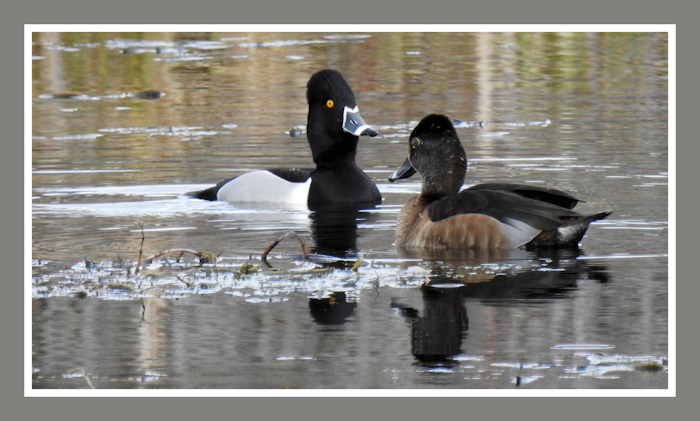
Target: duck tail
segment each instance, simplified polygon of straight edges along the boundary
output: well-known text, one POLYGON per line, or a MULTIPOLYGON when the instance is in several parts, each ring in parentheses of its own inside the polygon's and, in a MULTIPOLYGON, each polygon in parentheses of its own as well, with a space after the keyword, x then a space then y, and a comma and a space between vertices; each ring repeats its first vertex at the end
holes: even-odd
POLYGON ((604 219, 608 216, 614 212, 610 209, 609 211, 605 211, 590 215, 586 215, 581 218, 577 223, 580 221, 583 222, 584 220, 588 224, 595 221, 604 219))
POLYGON ((211 201, 216 201, 217 197, 218 185, 213 187, 199 191, 188 192, 184 195, 199 199, 211 201))
POLYGON ((610 211, 604 211, 594 214, 581 216, 577 218, 571 218, 567 220, 558 228, 551 230, 542 232, 529 243, 526 246, 527 250, 540 247, 546 247, 573 248, 577 247, 592 222, 606 218, 614 212, 610 211))

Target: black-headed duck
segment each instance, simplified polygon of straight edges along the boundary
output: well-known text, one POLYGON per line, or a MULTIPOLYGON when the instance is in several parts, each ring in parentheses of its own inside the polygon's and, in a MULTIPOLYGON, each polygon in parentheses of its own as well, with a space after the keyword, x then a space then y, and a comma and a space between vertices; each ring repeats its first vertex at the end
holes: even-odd
POLYGON ((307 123, 307 136, 316 169, 282 168, 254 171, 220 182, 216 186, 189 194, 195 198, 235 202, 267 202, 306 205, 311 209, 328 205, 356 204, 371 207, 381 202, 381 196, 374 182, 356 165, 355 158, 359 136, 376 136, 377 132, 365 123, 360 115, 353 91, 340 73, 331 69, 325 69, 313 74, 307 85, 307 100, 309 108, 307 123))

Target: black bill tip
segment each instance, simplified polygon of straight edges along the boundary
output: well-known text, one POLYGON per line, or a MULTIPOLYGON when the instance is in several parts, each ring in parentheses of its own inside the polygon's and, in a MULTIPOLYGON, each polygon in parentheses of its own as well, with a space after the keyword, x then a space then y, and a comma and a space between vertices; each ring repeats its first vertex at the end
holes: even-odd
POLYGON ((413 168, 408 159, 406 159, 399 169, 398 169, 387 179, 391 182, 401 179, 405 179, 410 177, 416 173, 417 171, 413 168))

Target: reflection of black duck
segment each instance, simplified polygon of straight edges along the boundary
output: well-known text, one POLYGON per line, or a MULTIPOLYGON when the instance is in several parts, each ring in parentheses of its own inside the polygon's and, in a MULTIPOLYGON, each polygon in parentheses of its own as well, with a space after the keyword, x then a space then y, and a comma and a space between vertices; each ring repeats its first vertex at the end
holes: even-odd
POLYGON ((320 325, 340 325, 344 324, 346 320, 353 312, 357 306, 357 302, 348 302, 344 292, 333 292, 330 297, 321 299, 311 298, 309 301, 309 307, 311 315, 316 323, 320 325))
MULTIPOLYGON (((368 224, 377 219, 377 214, 367 210, 359 209, 353 205, 335 205, 333 206, 325 206, 311 213, 311 231, 315 244, 313 252, 318 254, 343 258, 357 256, 358 220, 368 224)), ((354 262, 350 261, 339 260, 337 263, 338 267, 352 266, 354 262)))
POLYGON ((426 117, 418 124, 409 137, 408 157, 402 166, 388 180, 393 181, 409 177, 417 172, 421 174, 422 188, 420 195, 412 197, 402 208, 397 219, 396 242, 397 248, 440 249, 471 248, 500 249, 524 247, 576 247, 586 232, 591 222, 607 217, 611 212, 607 211, 585 216, 571 209, 580 201, 565 192, 549 188, 505 183, 493 183, 476 185, 460 191, 466 174, 467 162, 465 151, 450 120, 446 116, 433 114, 426 117))

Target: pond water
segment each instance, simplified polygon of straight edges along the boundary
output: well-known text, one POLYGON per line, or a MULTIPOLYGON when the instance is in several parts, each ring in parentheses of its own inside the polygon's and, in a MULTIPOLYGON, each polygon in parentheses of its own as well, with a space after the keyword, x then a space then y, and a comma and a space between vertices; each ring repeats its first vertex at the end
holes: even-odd
POLYGON ((668 37, 660 33, 34 33, 32 51, 32 279, 32 387, 36 389, 148 389, 171 388, 200 389, 395 389, 667 389, 669 374, 668 239, 668 37), (386 179, 404 160, 408 134, 421 118, 436 111, 462 123, 457 128, 470 160, 465 184, 502 181, 560 188, 581 198, 581 212, 615 211, 608 219, 593 223, 577 252, 534 252, 438 254, 397 252, 393 244, 396 217, 402 204, 421 189, 417 177, 391 184, 386 179), (249 207, 191 199, 184 194, 252 169, 312 166, 311 156, 304 132, 307 113, 305 87, 309 77, 322 68, 340 69, 353 89, 363 117, 381 135, 361 140, 356 161, 378 185, 384 199, 376 208, 351 212, 249 207), (309 247, 306 259, 295 236, 284 238, 263 261, 260 255, 276 240, 292 230, 309 247))

